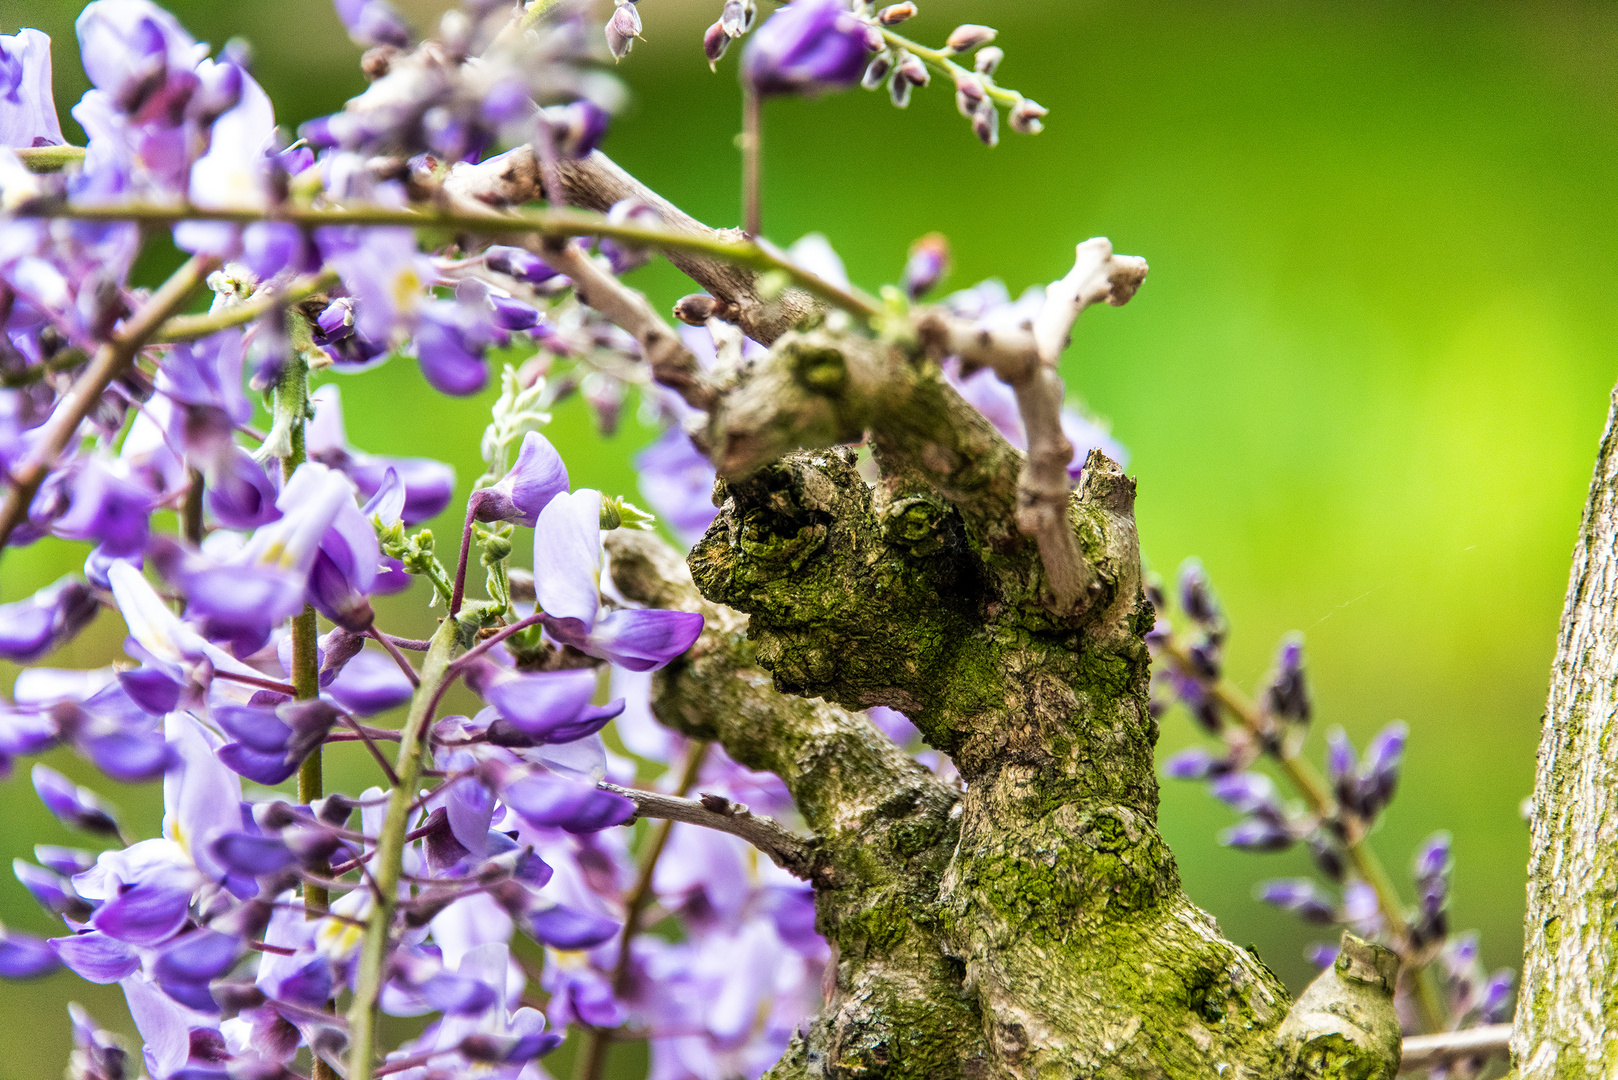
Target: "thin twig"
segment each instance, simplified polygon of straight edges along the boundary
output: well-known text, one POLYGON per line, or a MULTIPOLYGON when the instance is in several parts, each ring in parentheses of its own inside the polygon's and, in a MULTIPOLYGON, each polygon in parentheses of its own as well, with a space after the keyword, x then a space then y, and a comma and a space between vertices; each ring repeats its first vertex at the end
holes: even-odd
POLYGON ((743 124, 741 138, 743 205, 743 227, 750 236, 756 237, 762 235, 761 212, 761 123, 761 97, 751 85, 743 80, 743 124))
POLYGON ((448 608, 448 616, 452 619, 458 615, 463 603, 465 582, 477 506, 477 499, 469 498, 460 546, 457 567, 453 583, 453 589, 448 608))
POLYGON ((213 672, 213 677, 283 694, 289 697, 295 697, 297 692, 295 687, 291 684, 270 679, 245 675, 215 668, 213 672))
POLYGON ((391 787, 398 787, 400 780, 393 767, 387 760, 369 733, 352 717, 345 713, 341 715, 342 721, 353 730, 358 737, 362 740, 385 774, 391 787))
POLYGON ((199 315, 170 318, 150 340, 155 344, 193 341, 225 329, 249 324, 278 308, 288 307, 334 287, 339 280, 335 271, 326 270, 296 279, 282 288, 263 290, 248 300, 199 315))
POLYGON ((637 816, 659 818, 697 825, 738 836, 771 858, 773 862, 800 878, 810 880, 815 867, 812 839, 800 836, 768 817, 753 815, 747 806, 712 796, 698 800, 683 798, 601 782, 597 785, 600 789, 624 796, 636 804, 637 816))
POLYGON ((169 278, 105 345, 100 347, 93 362, 61 400, 43 426, 28 460, 12 470, 6 500, 0 508, 0 551, 26 515, 27 508, 53 466, 72 441, 85 417, 93 410, 110 384, 128 369, 141 346, 204 285, 207 277, 220 263, 216 257, 198 255, 189 259, 169 278))
MULTIPOLYGON (((394 639, 389 635, 381 633, 372 626, 366 629, 365 634, 379 643, 395 662, 414 688, 420 685, 419 677, 415 669, 403 655, 396 641, 405 639, 394 639)), ((426 643, 422 642, 423 649, 426 643)))
POLYGON ((398 636, 379 631, 375 631, 378 640, 395 646, 404 650, 424 652, 430 647, 430 639, 411 639, 398 636))
POLYGON ((1411 1036, 1404 1038, 1400 1073, 1412 1072, 1468 1057, 1491 1057, 1508 1053, 1513 1026, 1507 1022, 1448 1032, 1411 1036))

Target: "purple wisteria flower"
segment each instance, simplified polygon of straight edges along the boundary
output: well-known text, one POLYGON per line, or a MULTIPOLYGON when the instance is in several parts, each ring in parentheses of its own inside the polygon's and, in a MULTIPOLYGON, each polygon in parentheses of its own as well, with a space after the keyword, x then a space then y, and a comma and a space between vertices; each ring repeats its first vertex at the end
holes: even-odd
POLYGON ((63 139, 52 94, 50 37, 37 29, 22 29, 14 36, 0 36, 0 145, 17 148, 63 144, 63 139))
POLYGON ((565 464, 551 443, 540 433, 531 431, 525 434, 515 462, 505 476, 489 488, 477 490, 472 494, 473 516, 480 521, 510 521, 529 527, 536 526, 539 515, 554 497, 567 491, 569 480, 565 464))
POLYGON ((688 648, 700 633, 704 622, 700 614, 650 609, 617 608, 601 612, 600 581, 602 554, 600 534, 601 496, 598 491, 584 489, 555 496, 540 513, 535 529, 535 573, 537 601, 545 614, 547 632, 558 641, 632 670, 659 668, 688 648))
POLYGON ((0 606, 0 657, 19 663, 27 663, 38 659, 73 637, 93 620, 100 608, 92 590, 80 581, 69 576, 39 590, 25 599, 0 606))
POLYGON ((743 54, 742 77, 761 95, 794 94, 815 94, 852 87, 860 80, 872 50, 866 28, 840 0, 797 0, 779 9, 754 32, 743 54))

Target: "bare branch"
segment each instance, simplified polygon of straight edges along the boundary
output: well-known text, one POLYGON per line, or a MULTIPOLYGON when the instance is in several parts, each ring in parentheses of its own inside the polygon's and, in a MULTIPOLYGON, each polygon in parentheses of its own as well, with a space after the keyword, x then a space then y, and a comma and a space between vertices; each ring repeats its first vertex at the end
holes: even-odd
POLYGON ((1149 268, 1143 257, 1114 255, 1109 239, 1096 237, 1077 245, 1075 264, 1066 276, 1048 286, 1044 304, 1034 322, 1033 333, 1040 360, 1048 366, 1054 366, 1068 342, 1072 327, 1078 316, 1086 307, 1104 300, 1114 306, 1121 306, 1131 299, 1146 277, 1149 268))
POLYGON ((569 278, 580 301, 595 309, 636 339, 656 381, 678 392, 689 405, 701 411, 711 410, 718 394, 705 377, 697 360, 678 335, 654 310, 643 294, 626 286, 575 243, 570 241, 557 246, 543 246, 539 252, 551 266, 569 278))
POLYGON ((1400 1066, 1400 1073, 1414 1072, 1463 1058, 1476 1057, 1491 1057, 1505 1054, 1508 1050, 1513 1025, 1502 1023, 1456 1031, 1406 1037, 1403 1041, 1403 1054, 1400 1066))
POLYGON ((816 871, 812 839, 799 836, 769 817, 753 815, 747 806, 721 797, 706 795, 700 799, 692 799, 614 785, 603 781, 598 788, 628 798, 636 804, 637 816, 692 824, 737 836, 769 856, 776 864, 802 879, 810 880, 816 871))
MULTIPOLYGON (((804 288, 788 287, 771 303, 761 295, 755 270, 697 252, 661 249, 669 261, 714 296, 730 304, 736 321, 751 338, 767 345, 794 326, 824 310, 824 305, 804 288)), ((718 230, 701 223, 639 181, 598 151, 583 159, 558 163, 566 200, 572 205, 605 212, 621 200, 634 200, 655 209, 668 230, 730 243, 748 240, 740 229, 718 230)), ((446 189, 494 205, 510 206, 535 201, 544 196, 539 163, 530 148, 523 147, 483 162, 455 166, 445 184, 446 189)))

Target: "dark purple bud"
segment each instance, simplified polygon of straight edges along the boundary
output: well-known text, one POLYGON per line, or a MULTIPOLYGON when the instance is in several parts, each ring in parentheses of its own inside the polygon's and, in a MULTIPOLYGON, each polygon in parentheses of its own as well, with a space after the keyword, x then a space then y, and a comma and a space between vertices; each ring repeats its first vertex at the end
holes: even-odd
POLYGON ((1357 766, 1357 755, 1344 730, 1340 727, 1334 727, 1328 734, 1327 766, 1329 777, 1335 785, 1341 786, 1343 782, 1355 773, 1357 766))
POLYGON ((212 842, 209 849, 212 855, 231 872, 246 877, 258 877, 276 874, 296 862, 296 856, 281 839, 275 836, 242 832, 231 832, 219 837, 212 842))
POLYGON ((889 5, 880 9, 877 13, 878 21, 885 26, 895 26, 915 16, 918 11, 917 5, 909 0, 903 2, 889 5))
POLYGON ((1185 614, 1206 629, 1216 632, 1221 631, 1223 623, 1218 604, 1202 564, 1194 558, 1185 560, 1181 567, 1179 578, 1179 591, 1180 605, 1185 614))
POLYGON ((0 606, 0 658, 20 663, 28 663, 38 659, 74 636, 94 619, 99 609, 93 591, 83 582, 71 577, 64 577, 27 598, 0 606))
POLYGON ((143 883, 129 887, 97 910, 91 921, 94 928, 109 936, 133 945, 148 946, 164 941, 176 934, 187 923, 191 891, 183 888, 155 883, 143 883))
POLYGON ((703 45, 705 54, 710 64, 711 69, 715 69, 718 61, 722 58, 728 49, 732 37, 726 32, 721 22, 716 22, 707 28, 704 34, 703 45))
POLYGON ((1269 852, 1285 850, 1295 841, 1290 832, 1283 826, 1267 819, 1251 818, 1238 823, 1221 834, 1221 843, 1236 848, 1258 852, 1269 852))
POLYGON ((1165 776, 1176 779, 1189 780, 1199 780, 1219 776, 1228 771, 1229 765, 1226 760, 1200 747, 1194 747, 1173 755, 1164 765, 1165 776))
POLYGON ((1287 721, 1306 723, 1311 718, 1312 707, 1302 662, 1302 634, 1292 634, 1285 639, 1277 655, 1276 668, 1264 693, 1264 706, 1269 715, 1287 721))
POLYGON ((966 51, 992 42, 996 36, 996 32, 993 28, 978 24, 964 24, 957 27, 948 37, 945 44, 946 49, 957 52, 966 51))
POLYGON ((34 978, 49 974, 61 966, 57 955, 45 940, 16 931, 0 928, 0 978, 18 980, 34 978))
POLYGON ((40 905, 48 911, 79 922, 86 921, 94 911, 92 905, 77 895, 67 878, 49 869, 17 859, 13 861, 14 874, 40 905))
POLYGON ((974 56, 974 69, 977 74, 984 76, 992 77, 1004 55, 1003 50, 996 45, 980 49, 974 56))
POLYGON ((467 1036, 459 1046, 460 1053, 469 1060, 514 1065, 547 1055, 560 1046, 564 1040, 561 1035, 551 1032, 541 1032, 532 1034, 511 1037, 477 1033, 467 1036))
POLYGON ((486 265, 492 270, 534 284, 541 284, 557 277, 558 273, 536 255, 524 249, 511 246, 494 245, 488 248, 484 256, 486 265))
POLYGON ((1389 803, 1396 789, 1409 727, 1401 721, 1394 721, 1383 728, 1367 747, 1363 769, 1362 811, 1367 817, 1373 816, 1389 803))
POLYGON ((347 338, 353 331, 354 321, 354 300, 348 297, 341 297, 328 304, 316 319, 316 326, 313 336, 316 344, 325 345, 347 338))
POLYGON ((59 874, 69 877, 87 870, 94 866, 96 861, 95 853, 79 849, 53 845, 35 845, 34 854, 39 863, 59 874))
POLYGON ((437 391, 453 396, 468 396, 479 392, 487 382, 488 371, 483 359, 485 344, 474 340, 456 321, 429 313, 422 318, 415 337, 416 354, 424 377, 437 391))
POLYGON ((1510 1019, 1510 1010, 1514 980, 1514 972, 1509 969, 1503 969, 1494 973, 1489 979, 1480 996, 1477 1010, 1485 1021, 1491 1023, 1501 1023, 1510 1019))
POLYGON ((904 272, 904 287, 911 300, 919 300, 932 289, 947 270, 949 259, 949 249, 947 241, 942 234, 932 233, 921 238, 912 245, 904 272))
POLYGON ((527 917, 527 928, 533 937, 557 949, 574 950, 588 948, 608 940, 617 934, 622 924, 608 917, 560 904, 527 917))
POLYGON ((1210 793, 1242 814, 1254 814, 1278 821, 1283 819, 1273 782, 1265 775, 1249 772, 1237 772, 1218 777, 1210 783, 1210 793))
POLYGON ((313 960, 280 982, 275 989, 276 998, 319 1008, 323 1007, 331 996, 334 980, 329 963, 322 957, 313 960))
POLYGON ((957 111, 964 117, 972 118, 986 99, 986 92, 981 79, 976 74, 960 74, 955 77, 957 111))
POLYGON ((1324 970, 1333 966, 1339 953, 1339 947, 1332 944, 1318 943, 1308 947, 1305 951, 1306 958, 1318 968, 1324 970))
POLYGON ((1439 832, 1429 837, 1418 851, 1415 860, 1415 876, 1418 881, 1427 879, 1444 877, 1449 873, 1451 864, 1451 836, 1446 832, 1439 832))
POLYGON ((187 115, 202 127, 209 126, 218 118, 235 107, 240 102, 244 84, 244 74, 241 67, 233 63, 223 62, 211 65, 203 71, 187 105, 187 115))
POLYGON ((595 832, 627 821, 634 816, 635 808, 630 799, 583 784, 548 776, 530 776, 519 780, 503 789, 499 797, 510 809, 534 826, 560 828, 571 833, 595 832))
POLYGON ((1309 879, 1281 879, 1259 884, 1256 895, 1259 900, 1293 912, 1306 922, 1328 925, 1336 920, 1335 905, 1326 898, 1309 879))
POLYGON ((1324 874, 1334 882, 1342 882, 1345 870, 1339 849, 1328 838, 1317 832, 1307 839, 1313 861, 1324 874))
POLYGON ((798 0, 778 9, 750 38, 742 63, 742 76, 760 95, 787 94, 814 94, 851 87, 860 79, 871 52, 865 26, 837 0, 798 0))
MULTIPOLYGON (((604 238, 599 241, 600 252, 607 257, 614 273, 621 274, 627 273, 644 265, 650 261, 651 253, 643 247, 626 241, 604 238)), ((661 222, 661 215, 652 207, 637 199, 623 199, 614 203, 606 216, 610 224, 649 227, 657 227, 661 222)))
POLYGON ((91 791, 74 783, 60 773, 42 764, 35 764, 31 774, 36 791, 48 810, 66 825, 91 833, 116 837, 120 832, 110 807, 91 791))
POLYGON ((1206 637, 1193 644, 1188 650, 1191 666, 1200 677, 1209 680, 1218 680, 1222 671, 1222 645, 1218 637, 1206 637))
POLYGON ((490 300, 495 324, 503 329, 511 331, 519 331, 531 328, 539 322, 540 314, 537 309, 521 301, 507 297, 491 296, 490 300))
POLYGON ((65 937, 51 939, 46 943, 60 961, 77 975, 93 983, 104 984, 114 983, 140 969, 140 958, 132 946, 97 931, 88 931, 65 937))

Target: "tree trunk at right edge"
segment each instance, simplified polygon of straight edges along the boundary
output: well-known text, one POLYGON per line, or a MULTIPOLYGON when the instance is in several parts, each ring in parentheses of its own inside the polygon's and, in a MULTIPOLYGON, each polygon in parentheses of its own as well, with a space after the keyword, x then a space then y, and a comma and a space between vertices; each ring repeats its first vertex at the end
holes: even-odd
POLYGON ((1529 865, 1523 980, 1511 1048, 1523 1080, 1618 1075, 1618 393, 1615 389, 1575 550, 1544 721, 1532 805, 1532 852, 1529 865))

